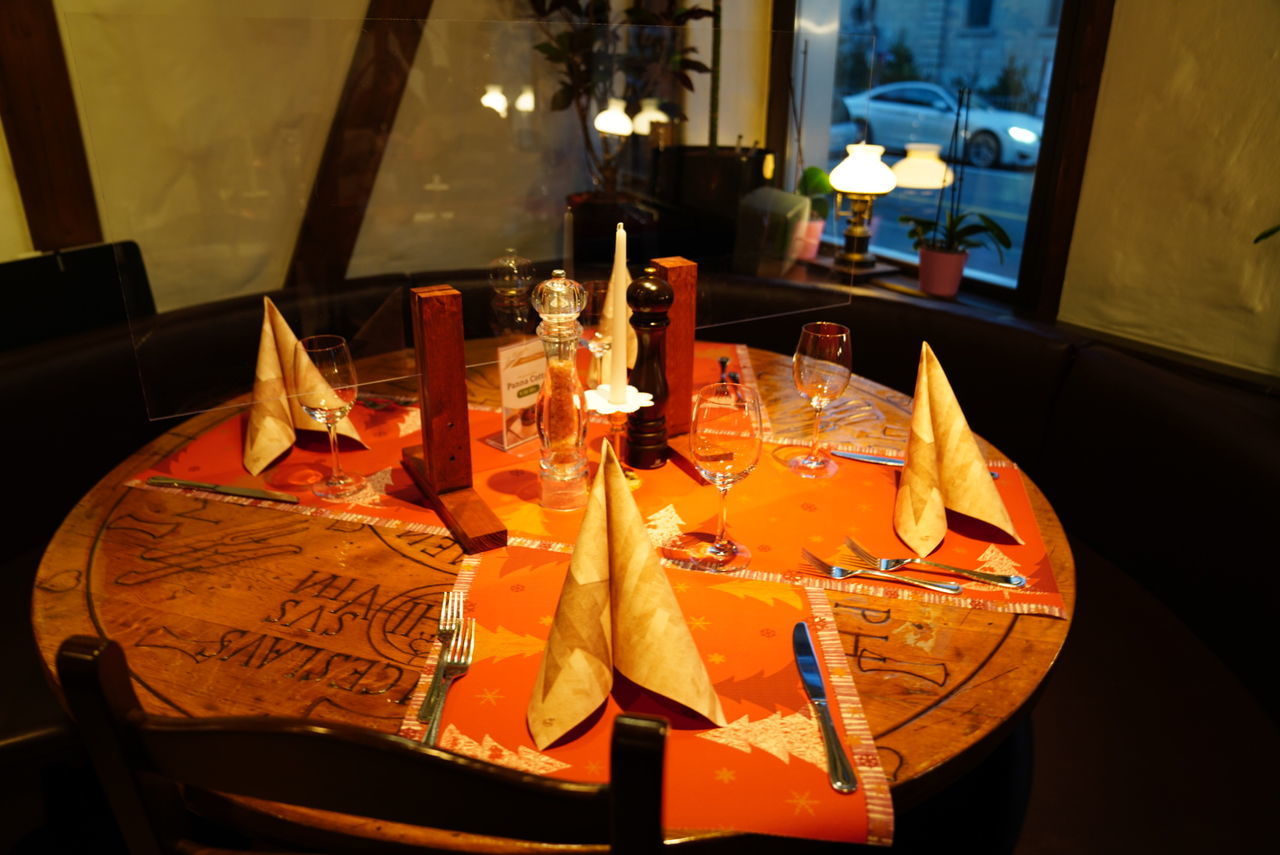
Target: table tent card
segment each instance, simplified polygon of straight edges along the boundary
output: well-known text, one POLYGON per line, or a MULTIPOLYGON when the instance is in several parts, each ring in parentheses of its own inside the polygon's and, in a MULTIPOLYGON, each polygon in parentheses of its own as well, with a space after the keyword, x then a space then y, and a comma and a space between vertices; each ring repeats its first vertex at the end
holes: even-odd
POLYGON ((546 375, 547 366, 542 341, 536 338, 498 348, 498 380, 501 392, 502 428, 499 433, 485 438, 491 445, 507 450, 537 438, 536 406, 541 385, 546 375))
POLYGON ((556 741, 598 709, 611 692, 614 669, 637 685, 675 701, 722 727, 726 722, 723 710, 641 515, 613 450, 606 442, 557 607, 527 713, 528 726, 539 750, 556 741))
MULTIPOLYGON (((256 475, 293 445, 298 429, 324 431, 323 426, 307 415, 300 405, 298 395, 314 388, 328 387, 316 368, 307 360, 295 360, 298 339, 270 298, 264 296, 264 315, 256 363, 253 396, 245 437, 243 464, 250 473, 256 475)), ((349 418, 344 418, 337 426, 338 433, 365 444, 349 418)), ((330 389, 326 397, 333 397, 330 389)))
POLYGON ((940 545, 947 531, 946 509, 952 510, 996 527, 1022 543, 981 452, 940 363, 928 343, 923 342, 919 365, 905 463, 896 496, 894 527, 899 537, 919 556, 927 556, 940 545))

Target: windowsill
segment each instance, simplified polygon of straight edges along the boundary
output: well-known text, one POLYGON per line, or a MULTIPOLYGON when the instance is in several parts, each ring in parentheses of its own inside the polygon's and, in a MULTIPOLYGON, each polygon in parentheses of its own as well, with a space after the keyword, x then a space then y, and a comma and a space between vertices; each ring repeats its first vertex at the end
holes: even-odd
MULTIPOLYGON (((835 272, 831 255, 820 254, 815 260, 799 260, 783 279, 801 284, 820 284, 838 288, 847 288, 856 293, 892 292, 901 299, 917 301, 944 309, 948 307, 960 307, 965 314, 978 314, 994 320, 1008 321, 1017 318, 1011 306, 1001 301, 963 290, 954 298, 943 298, 924 293, 918 287, 916 266, 896 262, 880 264, 866 273, 855 275, 852 282, 845 283, 844 278, 835 272)), ((971 284, 972 280, 965 279, 965 284, 971 284)))
POLYGON ((1250 370, 1207 360, 1159 346, 1057 321, 1046 324, 1019 317, 1010 304, 963 289, 968 286, 982 287, 983 283, 966 279, 961 292, 952 300, 922 293, 918 287, 917 271, 914 265, 894 263, 895 270, 875 273, 847 283, 834 273, 832 255, 819 255, 816 260, 799 260, 783 279, 790 282, 844 290, 851 294, 917 305, 926 310, 967 316, 1006 325, 1038 329, 1053 328, 1084 341, 1096 341, 1185 374, 1271 396, 1280 395, 1280 378, 1250 370))

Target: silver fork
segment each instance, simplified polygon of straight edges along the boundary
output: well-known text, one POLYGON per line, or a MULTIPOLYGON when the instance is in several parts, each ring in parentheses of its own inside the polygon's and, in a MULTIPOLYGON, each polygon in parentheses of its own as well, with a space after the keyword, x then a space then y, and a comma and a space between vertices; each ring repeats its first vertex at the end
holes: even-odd
POLYGON ((1027 584, 1026 578, 1019 575, 1009 575, 990 573, 984 571, 965 569, 917 558, 885 559, 877 558, 846 535, 845 541, 850 550, 868 564, 880 571, 887 572, 894 571, 908 564, 925 565, 963 576, 1003 587, 1020 588, 1027 584))
POLYGON ((428 725, 422 742, 427 745, 434 745, 437 740, 445 697, 453 681, 467 673, 474 655, 475 635, 475 618, 465 618, 457 629, 447 650, 438 664, 432 688, 440 687, 435 695, 429 694, 419 714, 419 719, 428 725))
POLYGON ((465 594, 449 591, 443 594, 437 628, 437 638, 442 646, 441 657, 418 715, 419 721, 426 722, 429 708, 440 703, 437 697, 441 689, 441 665, 458 628, 462 621, 465 594))
POLYGON ((911 585, 947 594, 959 594, 962 590, 961 586, 955 583, 930 581, 894 573, 881 572, 861 567, 847 567, 830 564, 802 547, 801 553, 805 560, 815 568, 837 579, 853 576, 862 576, 911 585))

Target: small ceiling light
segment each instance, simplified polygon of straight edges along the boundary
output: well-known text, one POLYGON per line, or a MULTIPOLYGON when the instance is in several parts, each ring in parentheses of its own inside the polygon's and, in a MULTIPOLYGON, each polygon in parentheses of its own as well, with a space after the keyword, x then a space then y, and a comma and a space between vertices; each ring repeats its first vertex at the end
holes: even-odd
POLYGON ((533 112, 535 108, 535 98, 532 86, 526 85, 522 87, 520 95, 515 99, 514 106, 517 111, 526 113, 533 112))
POLYGON ((508 101, 503 91, 501 86, 496 84, 490 84, 485 86, 485 92, 480 101, 482 105, 493 110, 505 119, 507 116, 508 101))
POLYGON ((597 115, 594 120, 594 127, 598 132, 620 136, 630 136, 633 132, 633 123, 630 117, 625 113, 625 103, 623 99, 615 98, 608 98, 608 107, 597 115))

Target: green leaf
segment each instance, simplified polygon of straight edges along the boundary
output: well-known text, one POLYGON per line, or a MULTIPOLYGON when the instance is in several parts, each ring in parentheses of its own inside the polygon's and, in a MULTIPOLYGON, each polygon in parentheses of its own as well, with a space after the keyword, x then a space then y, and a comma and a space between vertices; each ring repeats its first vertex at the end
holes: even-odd
POLYGON ((986 233, 989 229, 984 224, 978 223, 974 223, 958 229, 951 230, 953 239, 959 240, 986 233))
POLYGON ((810 166, 803 170, 797 186, 797 192, 803 195, 812 196, 834 192, 830 183, 828 174, 820 168, 815 166, 810 166))
POLYGON ((548 61, 559 64, 565 62, 569 55, 561 48, 549 42, 543 42, 534 46, 534 49, 543 54, 548 61))
POLYGON ((1011 241, 1005 230, 993 219, 980 213, 976 215, 991 234, 992 238, 1001 246, 1007 249, 1012 247, 1011 241))
POLYGON ((702 73, 709 73, 712 69, 703 62, 693 59, 685 58, 680 60, 680 68, 688 71, 692 71, 702 73))
POLYGON ((564 85, 553 94, 549 104, 552 111, 561 111, 570 107, 574 103, 575 94, 574 90, 570 85, 564 85))
POLYGON ((675 15, 674 22, 677 25, 682 25, 691 20, 701 19, 710 17, 714 17, 714 11, 701 7, 691 7, 691 8, 683 10, 675 15))

